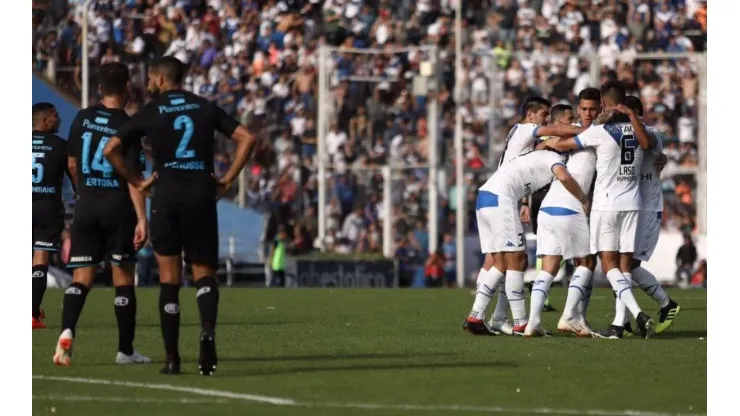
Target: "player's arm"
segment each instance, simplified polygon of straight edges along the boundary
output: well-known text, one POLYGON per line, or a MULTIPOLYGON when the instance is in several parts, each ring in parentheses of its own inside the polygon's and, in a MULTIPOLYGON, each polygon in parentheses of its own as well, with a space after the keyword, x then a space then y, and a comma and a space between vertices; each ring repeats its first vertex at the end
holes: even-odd
POLYGON ((256 145, 256 138, 247 128, 239 123, 223 111, 220 107, 214 106, 214 117, 213 121, 217 130, 230 137, 235 141, 237 145, 234 158, 231 165, 222 178, 219 179, 219 183, 222 189, 222 192, 228 189, 241 171, 250 157, 256 145))
POLYGON ((75 196, 77 193, 77 183, 78 175, 77 160, 74 155, 76 154, 75 149, 79 148, 79 141, 82 135, 82 130, 80 113, 78 113, 71 124, 66 144, 67 164, 65 171, 72 185, 75 196))
POLYGON ((584 194, 580 187, 573 177, 570 174, 562 163, 556 163, 551 167, 552 172, 557 179, 562 183, 566 190, 574 196, 584 206, 584 210, 587 210, 588 204, 588 195, 584 194))
POLYGON ((76 194, 77 180, 77 176, 78 172, 77 167, 77 162, 76 157, 68 156, 67 161, 67 166, 65 171, 73 187, 76 194))
POLYGON ((586 128, 579 126, 566 125, 558 124, 548 125, 539 126, 534 130, 533 135, 536 137, 550 136, 565 137, 569 137, 576 136, 582 133, 586 128))
POLYGON ((635 137, 640 145, 644 149, 650 149, 656 147, 656 141, 654 137, 648 133, 644 124, 635 111, 628 107, 622 104, 618 104, 615 109, 619 112, 628 116, 633 127, 635 137))
POLYGON ((144 134, 146 117, 146 107, 137 113, 122 126, 117 135, 110 138, 103 151, 105 157, 120 176, 124 178, 127 182, 142 192, 146 192, 153 182, 157 175, 150 176, 146 181, 142 175, 127 164, 123 152, 124 144, 141 140, 144 134))
POLYGON ((537 146, 537 150, 544 150, 549 149, 554 150, 560 153, 569 151, 582 149, 584 147, 580 145, 575 137, 569 137, 567 138, 551 138, 544 141, 537 146))
MULTIPOLYGON (((129 195, 134 206, 137 218, 137 224, 135 229, 134 242, 135 250, 139 250, 145 245, 148 238, 148 221, 146 213, 146 208, 145 195, 134 186, 128 183, 129 195)), ((134 144, 133 148, 129 149, 127 166, 133 166, 137 172, 143 173, 146 169, 146 161, 141 159, 145 156, 140 141, 134 144)))
POLYGON ((659 175, 665 167, 667 163, 668 159, 666 154, 662 152, 659 152, 656 156, 656 158, 654 162, 654 166, 659 175))

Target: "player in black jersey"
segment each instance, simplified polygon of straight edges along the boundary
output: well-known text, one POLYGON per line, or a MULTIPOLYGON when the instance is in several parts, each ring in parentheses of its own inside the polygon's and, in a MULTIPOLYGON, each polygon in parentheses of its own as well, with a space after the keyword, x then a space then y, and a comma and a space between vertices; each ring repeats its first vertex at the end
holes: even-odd
POLYGON ((108 143, 105 149, 105 155, 117 171, 139 189, 147 189, 156 177, 151 208, 151 237, 159 268, 161 288, 159 302, 161 324, 167 358, 162 374, 178 374, 180 370, 180 359, 178 347, 180 319, 179 297, 183 250, 185 262, 191 264, 201 321, 199 369, 202 375, 211 375, 216 367, 215 330, 219 295, 216 277, 218 258, 217 198, 228 190, 247 161, 256 141, 251 133, 222 110, 205 99, 183 90, 181 86, 185 72, 185 66, 173 56, 155 59, 150 65, 148 87, 155 98, 135 114, 108 143), (136 172, 127 167, 122 151, 130 142, 140 140, 146 136, 153 152, 155 174, 146 181, 136 172), (214 129, 235 140, 237 146, 233 164, 221 179, 214 178, 213 159, 214 129))
MULTIPOLYGON (((71 126, 68 141, 68 166, 77 187, 78 199, 75 209, 75 216, 71 229, 71 243, 69 267, 74 269, 73 282, 65 292, 63 303, 62 330, 53 360, 56 365, 70 365, 76 325, 94 280, 97 266, 104 261, 110 261, 115 292, 114 306, 119 332, 119 345, 115 362, 120 364, 147 363, 152 361, 133 349, 136 318, 136 300, 134 288, 134 270, 137 252, 147 240, 147 222, 144 195, 118 175, 102 154, 105 145, 129 118, 123 109, 127 101, 129 74, 126 64, 111 63, 100 66, 99 77, 103 98, 97 105, 79 111, 71 126)), ((127 165, 135 171, 142 172, 146 166, 141 141, 131 141, 123 150, 127 165)))
POLYGON ((63 177, 67 167, 67 146, 65 141, 56 135, 61 122, 55 107, 49 103, 39 103, 32 106, 33 128, 32 137, 32 231, 33 245, 32 268, 32 329, 47 328, 43 322, 44 311, 40 308, 47 284, 47 273, 50 260, 50 252, 58 251, 64 224, 64 213, 62 198, 63 177))

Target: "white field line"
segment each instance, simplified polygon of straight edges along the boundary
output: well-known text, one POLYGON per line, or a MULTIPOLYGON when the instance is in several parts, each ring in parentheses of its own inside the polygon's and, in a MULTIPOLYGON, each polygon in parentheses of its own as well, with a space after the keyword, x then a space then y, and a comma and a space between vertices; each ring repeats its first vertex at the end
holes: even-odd
POLYGON ((209 397, 214 397, 285 406, 313 408, 336 408, 382 410, 402 410, 495 413, 511 414, 516 413, 566 415, 609 416, 699 416, 704 415, 699 413, 673 413, 631 410, 570 409, 546 408, 519 409, 494 406, 423 405, 403 404, 389 404, 326 402, 301 402, 288 398, 273 397, 218 390, 154 383, 144 383, 84 378, 34 375, 33 379, 87 384, 104 385, 179 392, 209 397))
POLYGON ((224 399, 201 399, 179 398, 159 398, 132 397, 110 396, 90 396, 68 395, 32 395, 32 400, 57 402, 61 401, 78 402, 108 402, 129 403, 133 402, 138 403, 169 404, 225 404, 234 403, 233 401, 224 399))

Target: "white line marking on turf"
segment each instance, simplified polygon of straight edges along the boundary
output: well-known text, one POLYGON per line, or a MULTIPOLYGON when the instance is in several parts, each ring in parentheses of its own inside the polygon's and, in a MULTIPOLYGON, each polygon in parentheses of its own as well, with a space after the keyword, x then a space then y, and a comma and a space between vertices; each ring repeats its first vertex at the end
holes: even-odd
POLYGON ((100 396, 55 395, 49 395, 45 396, 33 395, 31 400, 46 401, 60 401, 83 402, 127 402, 163 404, 166 403, 193 404, 224 404, 233 403, 233 401, 222 399, 194 399, 186 398, 160 399, 154 398, 132 397, 100 396))
POLYGON ((286 406, 314 408, 340 408, 378 410, 404 410, 466 412, 495 413, 519 413, 565 415, 614 416, 699 416, 705 414, 695 413, 673 413, 632 410, 571 409, 544 408, 522 409, 499 407, 443 405, 384 404, 362 403, 318 402, 299 402, 292 399, 248 394, 219 390, 197 388, 165 384, 144 383, 86 378, 33 375, 33 379, 54 381, 139 388, 153 390, 162 390, 189 393, 202 396, 217 397, 286 406))

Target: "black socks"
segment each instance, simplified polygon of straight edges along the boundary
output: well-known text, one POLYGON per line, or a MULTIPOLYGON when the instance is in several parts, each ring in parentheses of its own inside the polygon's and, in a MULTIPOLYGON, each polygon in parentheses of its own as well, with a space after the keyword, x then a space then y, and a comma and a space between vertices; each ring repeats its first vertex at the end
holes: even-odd
POLYGON ((69 329, 74 333, 79 317, 84 306, 89 289, 81 283, 74 282, 65 290, 65 294, 63 299, 62 330, 69 329))
POLYGON ((215 329, 217 319, 219 296, 218 284, 215 278, 211 277, 205 277, 195 282, 195 285, 198 290, 196 296, 200 314, 202 330, 213 334, 215 329))
POLYGON ((133 344, 135 333, 137 305, 134 286, 121 286, 115 288, 115 294, 114 305, 116 318, 118 326, 119 340, 118 351, 124 354, 129 355, 133 354, 133 344))
POLYGON ((169 355, 179 353, 178 345, 179 341, 180 318, 179 299, 179 292, 180 286, 171 284, 160 284, 159 310, 162 334, 164 341, 166 353, 169 355))
POLYGON ((37 265, 32 267, 32 300, 33 304, 32 317, 38 319, 40 312, 40 308, 47 285, 47 279, 48 265, 37 265))

